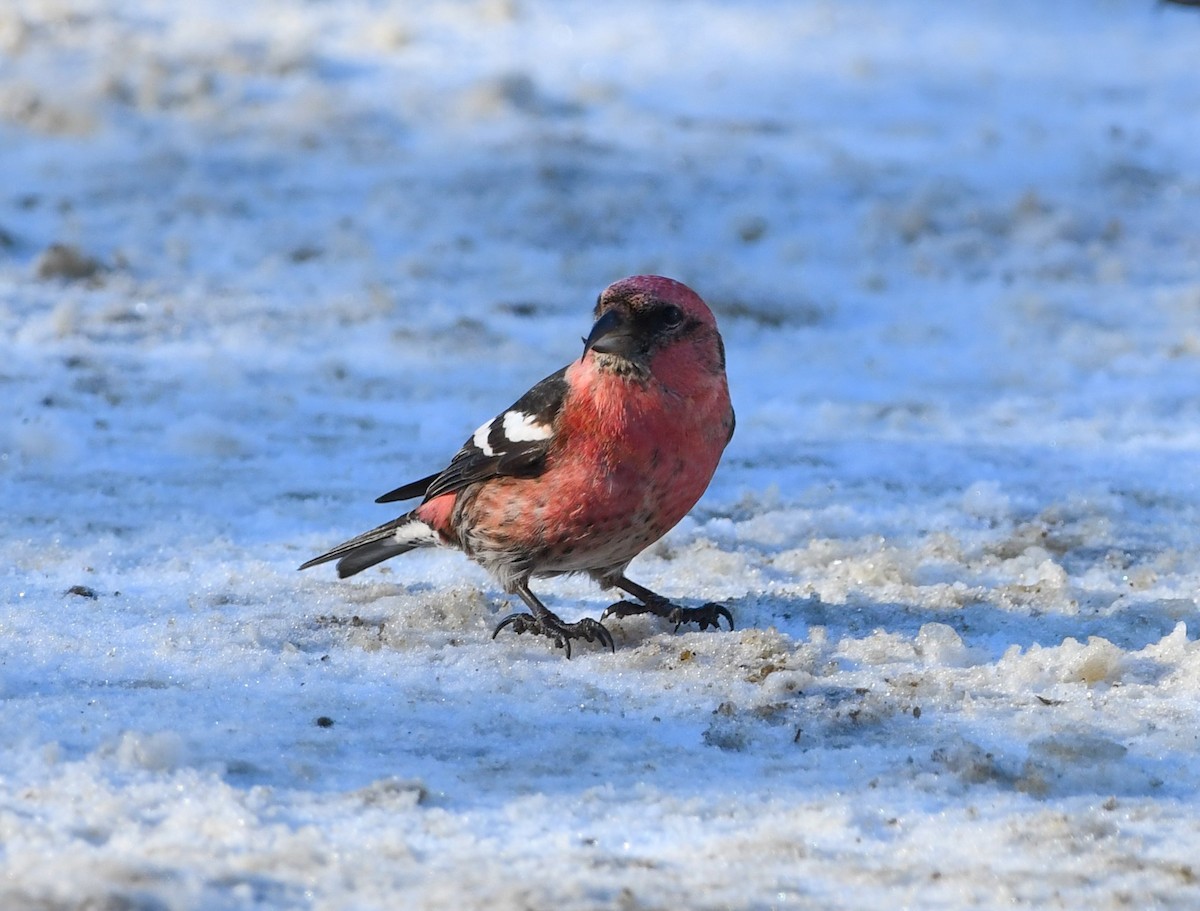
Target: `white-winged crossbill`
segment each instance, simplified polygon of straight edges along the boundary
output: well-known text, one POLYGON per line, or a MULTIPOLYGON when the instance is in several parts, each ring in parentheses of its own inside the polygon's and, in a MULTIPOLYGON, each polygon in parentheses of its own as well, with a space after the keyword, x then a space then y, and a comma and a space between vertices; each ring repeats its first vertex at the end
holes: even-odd
POLYGON ((335 559, 342 579, 413 548, 439 545, 456 547, 487 569, 507 592, 519 595, 531 612, 510 614, 494 629, 493 638, 504 628, 548 636, 570 656, 572 638, 614 645, 602 619, 649 612, 675 622, 718 628, 721 616, 734 628, 730 611, 715 603, 687 609, 627 579, 624 572, 630 561, 679 522, 702 496, 734 431, 735 419, 727 388, 724 347, 712 313, 698 295, 680 282, 658 276, 634 276, 614 283, 599 296, 581 358, 536 384, 512 406, 476 430, 444 470, 382 495, 380 503, 423 497, 417 508, 303 564, 302 569, 335 559), (529 590, 530 578, 580 572, 589 574, 604 590, 615 586, 641 602, 618 601, 596 619, 565 623, 529 590))

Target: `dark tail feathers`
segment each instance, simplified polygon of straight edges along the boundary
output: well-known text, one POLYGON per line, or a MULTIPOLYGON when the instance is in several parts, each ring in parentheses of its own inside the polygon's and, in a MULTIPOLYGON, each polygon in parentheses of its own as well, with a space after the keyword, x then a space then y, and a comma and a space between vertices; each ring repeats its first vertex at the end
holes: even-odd
POLYGON ((431 546, 438 543, 437 533, 411 512, 343 543, 329 551, 302 564, 300 570, 337 559, 337 569, 340 578, 346 578, 390 558, 418 547, 431 546))

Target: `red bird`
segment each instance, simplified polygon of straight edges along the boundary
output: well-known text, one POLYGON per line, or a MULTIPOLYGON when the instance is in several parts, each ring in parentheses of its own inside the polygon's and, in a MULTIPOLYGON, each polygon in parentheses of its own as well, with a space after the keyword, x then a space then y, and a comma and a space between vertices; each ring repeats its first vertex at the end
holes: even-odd
POLYGON ((579 359, 538 383, 508 409, 478 429, 443 470, 378 497, 380 503, 423 497, 418 508, 305 563, 301 569, 336 559, 342 579, 413 548, 439 545, 457 547, 495 576, 507 593, 517 593, 532 613, 511 613, 494 629, 493 638, 504 628, 547 636, 570 657, 572 638, 598 642, 613 649, 612 637, 600 621, 589 618, 566 624, 530 592, 530 578, 584 572, 606 589, 617 587, 642 602, 619 601, 606 609, 601 617, 651 613, 675 622, 717 627, 722 616, 733 629, 731 612, 716 603, 684 608, 626 578, 625 571, 632 559, 676 525, 702 496, 734 431, 735 419, 728 392, 724 348, 713 314, 698 295, 681 283, 661 276, 634 276, 611 284, 597 299, 594 324, 579 359))

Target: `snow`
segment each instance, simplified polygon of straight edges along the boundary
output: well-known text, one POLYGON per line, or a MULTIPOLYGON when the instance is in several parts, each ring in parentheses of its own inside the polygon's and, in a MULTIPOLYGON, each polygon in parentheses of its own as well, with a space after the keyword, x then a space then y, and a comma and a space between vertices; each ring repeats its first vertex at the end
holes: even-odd
MULTIPOLYGON (((11 0, 0 9, 0 643, 0 907, 50 909, 383 909, 1196 907, 1200 902, 1200 621, 1200 234, 1200 94, 1197 11, 1147 0, 974 2, 480 2, 11 0), (643 616, 610 622, 616 654, 580 643, 569 662, 543 640, 489 633, 512 605, 480 569, 453 552, 414 552, 350 580, 297 564, 398 513, 372 498, 441 466, 477 425, 577 354, 596 294, 612 280, 642 271, 680 278, 712 303, 725 337, 739 428, 710 490, 689 518, 632 565, 633 579, 692 605, 718 599, 735 614, 736 632, 685 632, 643 616)), ((535 586, 564 617, 597 616, 611 600, 582 578, 535 586)))

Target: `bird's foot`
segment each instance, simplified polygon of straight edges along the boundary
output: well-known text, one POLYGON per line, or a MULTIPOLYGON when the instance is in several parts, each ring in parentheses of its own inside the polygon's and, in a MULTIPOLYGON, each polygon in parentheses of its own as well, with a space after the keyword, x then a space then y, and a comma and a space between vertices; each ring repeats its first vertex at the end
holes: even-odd
POLYGON ((690 608, 678 606, 664 598, 646 604, 623 600, 610 605, 601 615, 602 621, 611 615, 620 618, 628 616, 649 613, 675 624, 675 632, 685 623, 697 623, 702 631, 711 626, 716 629, 720 629, 720 619, 725 618, 731 632, 734 628, 734 622, 731 614, 727 608, 714 602, 706 603, 700 607, 690 608))
POLYGON ((585 618, 574 623, 565 623, 552 614, 540 618, 528 613, 513 613, 504 618, 495 628, 492 636, 493 640, 505 627, 512 627, 513 631, 519 635, 526 632, 551 638, 556 647, 565 649, 565 655, 568 660, 571 656, 571 640, 580 639, 589 642, 597 641, 615 652, 615 647, 611 635, 601 622, 589 618, 585 618))

